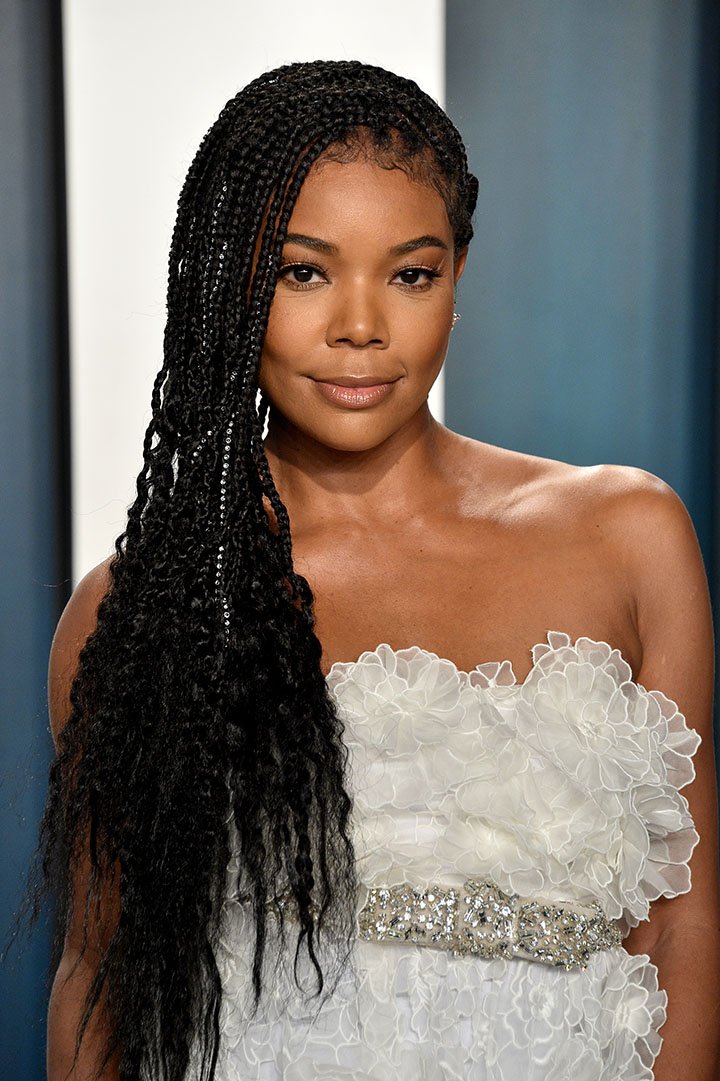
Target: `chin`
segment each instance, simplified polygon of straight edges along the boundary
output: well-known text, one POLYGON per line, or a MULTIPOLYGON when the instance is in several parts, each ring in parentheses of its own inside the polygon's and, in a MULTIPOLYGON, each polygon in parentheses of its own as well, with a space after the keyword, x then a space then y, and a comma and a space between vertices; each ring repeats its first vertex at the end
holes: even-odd
POLYGON ((391 436, 398 425, 381 424, 368 418, 365 423, 360 422, 353 425, 354 430, 350 430, 349 426, 330 423, 326 425, 320 425, 315 429, 307 433, 319 444, 335 451, 349 453, 359 453, 373 450, 391 436))

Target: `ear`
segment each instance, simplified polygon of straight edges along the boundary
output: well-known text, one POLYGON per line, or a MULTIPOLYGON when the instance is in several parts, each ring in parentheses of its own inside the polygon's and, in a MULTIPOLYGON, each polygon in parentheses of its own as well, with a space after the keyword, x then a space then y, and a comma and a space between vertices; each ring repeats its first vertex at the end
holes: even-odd
POLYGON ((455 286, 456 285, 463 273, 467 259, 469 248, 470 247, 467 245, 455 254, 453 270, 455 286))

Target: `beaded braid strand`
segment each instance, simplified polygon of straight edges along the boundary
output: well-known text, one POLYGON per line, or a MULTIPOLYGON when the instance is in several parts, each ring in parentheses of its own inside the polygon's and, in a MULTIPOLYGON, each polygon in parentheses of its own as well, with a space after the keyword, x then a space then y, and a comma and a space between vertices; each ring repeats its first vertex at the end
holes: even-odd
POLYGON ((122 867, 122 923, 87 990, 77 1048, 101 999, 106 1010, 108 1039, 100 1072, 117 1051, 120 1081, 185 1081, 191 1047, 201 1081, 212 1081, 218 1059, 221 981, 214 953, 227 894, 249 893, 255 930, 251 983, 257 1010, 264 981, 265 901, 290 888, 298 913, 295 967, 304 944, 321 993, 329 995, 342 975, 356 929, 357 882, 342 722, 323 678, 310 584, 293 569, 291 525, 263 449, 263 432, 271 404, 258 390, 262 349, 284 241, 295 201, 309 170, 317 160, 351 161, 359 154, 435 187, 445 201, 457 252, 470 242, 477 189, 460 135, 447 115, 414 81, 360 61, 319 60, 285 65, 260 75, 226 103, 193 158, 180 194, 168 261, 167 315, 161 368, 152 387, 152 416, 143 441, 143 463, 125 531, 117 538, 112 587, 98 608, 97 626, 81 653, 61 750, 52 767, 40 841, 44 888, 57 904, 56 960, 62 951, 75 897, 78 862, 88 836, 94 838, 87 892, 78 901, 87 929, 107 867, 122 867), (231 851, 228 825, 234 822, 240 847, 231 851), (267 499, 277 522, 277 531, 268 528, 267 499))

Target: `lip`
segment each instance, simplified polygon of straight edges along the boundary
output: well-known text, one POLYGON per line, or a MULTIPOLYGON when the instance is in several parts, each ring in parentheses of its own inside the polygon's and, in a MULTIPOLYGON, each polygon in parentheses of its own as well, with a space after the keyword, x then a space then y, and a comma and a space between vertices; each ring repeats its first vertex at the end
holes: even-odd
MULTIPOLYGON (((395 381, 392 379, 386 379, 380 375, 363 375, 343 374, 336 376, 329 375, 326 379, 317 381, 323 382, 335 385, 351 387, 365 387, 377 385, 381 385, 395 381)), ((400 378, 396 376, 395 379, 400 378)))
POLYGON ((376 378, 368 377, 360 377, 356 380, 349 377, 338 377, 342 382, 314 380, 315 384, 322 395, 329 400, 346 408, 362 408, 376 404, 385 399, 391 392, 396 380, 380 382, 376 378))

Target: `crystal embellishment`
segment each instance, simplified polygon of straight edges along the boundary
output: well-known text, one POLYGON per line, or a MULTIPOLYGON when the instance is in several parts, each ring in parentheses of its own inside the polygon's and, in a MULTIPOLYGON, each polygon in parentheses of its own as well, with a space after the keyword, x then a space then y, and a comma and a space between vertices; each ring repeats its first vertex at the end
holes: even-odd
POLYGON ((622 934, 618 921, 607 920, 598 904, 551 903, 523 898, 503 892, 495 882, 485 879, 469 879, 460 887, 442 888, 435 884, 426 889, 408 884, 369 887, 368 898, 358 915, 359 937, 373 941, 400 940, 448 949, 456 956, 475 954, 489 959, 517 957, 566 968, 586 967, 593 952, 621 946, 622 934))

